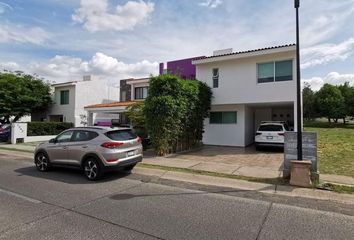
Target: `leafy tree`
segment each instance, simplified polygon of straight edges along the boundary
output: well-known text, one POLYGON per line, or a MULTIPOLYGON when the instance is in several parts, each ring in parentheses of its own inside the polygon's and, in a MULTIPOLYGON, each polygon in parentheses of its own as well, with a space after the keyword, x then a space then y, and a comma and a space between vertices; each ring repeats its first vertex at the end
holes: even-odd
POLYGON ((127 107, 127 112, 125 112, 126 115, 132 123, 133 126, 143 127, 145 126, 145 122, 144 107, 145 106, 144 102, 140 102, 136 103, 127 107))
POLYGON ((325 84, 316 94, 316 106, 319 111, 321 115, 327 117, 329 122, 330 122, 332 118, 336 122, 337 122, 339 118, 344 118, 345 116, 345 102, 340 90, 336 87, 332 85, 328 84, 325 84))
POLYGON ((146 126, 150 134, 153 146, 159 155, 164 155, 177 148, 180 144, 184 148, 189 148, 194 146, 200 142, 202 138, 204 118, 208 116, 208 112, 210 108, 211 96, 211 89, 205 84, 195 80, 183 80, 176 76, 167 74, 152 78, 150 81, 149 94, 145 102, 145 106, 144 111, 146 119, 146 126))
MULTIPOLYGON (((354 116, 354 87, 350 86, 348 82, 345 83, 345 84, 338 86, 338 88, 341 92, 342 96, 344 97, 345 109, 345 115, 348 116, 354 116)), ((345 118, 343 120, 344 123, 346 123, 345 118)))
POLYGON ((305 119, 309 120, 313 119, 316 115, 315 102, 315 94, 313 90, 311 89, 309 84, 307 82, 302 92, 303 98, 303 115, 305 119))
POLYGON ((170 152, 171 146, 175 145, 179 136, 182 134, 182 119, 186 112, 186 107, 187 103, 183 97, 182 87, 181 83, 177 77, 172 75, 163 75, 156 77, 152 77, 150 81, 149 90, 149 94, 145 101, 145 106, 146 126, 150 134, 153 146, 159 155, 164 155, 170 152))
POLYGON ((21 72, 0 72, 0 123, 10 123, 11 119, 14 123, 15 122, 24 116, 32 113, 32 112, 45 110, 52 102, 49 83, 45 83, 43 80, 31 75, 25 74, 21 72))

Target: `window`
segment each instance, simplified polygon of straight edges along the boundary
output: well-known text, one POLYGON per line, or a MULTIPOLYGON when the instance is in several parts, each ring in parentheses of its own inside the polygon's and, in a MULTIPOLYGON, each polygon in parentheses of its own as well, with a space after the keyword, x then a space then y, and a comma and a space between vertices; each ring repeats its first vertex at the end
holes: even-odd
POLYGON ((214 68, 213 71, 213 88, 218 88, 219 84, 219 70, 218 68, 214 68))
POLYGON ((210 115, 210 124, 233 124, 237 123, 237 112, 233 112, 229 111, 231 112, 211 112, 210 115))
POLYGON ((135 90, 135 99, 145 99, 147 97, 148 93, 148 87, 136 87, 135 90))
POLYGON ((58 143, 70 142, 71 138, 73 134, 73 131, 67 131, 59 135, 56 139, 58 143))
POLYGON ((293 61, 291 60, 288 60, 284 61, 278 61, 274 62, 264 63, 257 64, 258 83, 263 83, 279 81, 289 81, 293 79, 293 61))
POLYGON ((106 135, 109 138, 115 141, 123 141, 135 139, 137 138, 136 134, 133 133, 131 129, 130 131, 129 129, 127 130, 119 130, 107 132, 106 135))
POLYGON ((275 132, 283 131, 283 129, 282 125, 261 125, 258 130, 259 131, 275 132))
POLYGON ((62 90, 64 91, 60 91, 60 104, 63 105, 69 104, 69 90, 62 90))
POLYGON ((288 61, 275 62, 275 81, 287 81, 292 80, 293 76, 292 75, 293 71, 292 67, 293 68, 292 60, 288 60, 288 61))
POLYGON ((97 137, 98 135, 97 133, 89 131, 75 131, 72 138, 72 141, 76 142, 83 141, 89 141, 97 137))

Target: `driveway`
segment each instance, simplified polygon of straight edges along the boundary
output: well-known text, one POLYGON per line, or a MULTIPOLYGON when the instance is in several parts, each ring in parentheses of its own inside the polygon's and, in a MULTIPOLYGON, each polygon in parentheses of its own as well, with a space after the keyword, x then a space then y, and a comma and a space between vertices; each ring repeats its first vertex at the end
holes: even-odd
POLYGON ((171 167, 178 167, 191 169, 238 175, 250 177, 267 178, 273 178, 280 177, 282 173, 283 152, 278 150, 276 151, 258 151, 252 146, 244 148, 238 147, 206 146, 201 147, 203 148, 191 152, 165 157, 156 157, 144 159, 144 163, 160 165, 171 167))

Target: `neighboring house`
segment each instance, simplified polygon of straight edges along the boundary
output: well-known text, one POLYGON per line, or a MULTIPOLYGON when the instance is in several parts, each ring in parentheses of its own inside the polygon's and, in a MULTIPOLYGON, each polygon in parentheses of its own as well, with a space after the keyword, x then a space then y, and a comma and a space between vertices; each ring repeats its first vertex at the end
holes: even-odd
POLYGON ((32 113, 32 121, 40 121, 63 122, 71 122, 76 126, 82 126, 85 120, 82 115, 86 116, 86 113, 84 109, 85 106, 96 103, 107 103, 119 100, 119 91, 117 87, 109 86, 102 80, 95 79, 91 76, 84 76, 82 81, 76 81, 54 84, 52 85, 53 97, 53 103, 46 113, 32 113))
POLYGON ((128 120, 123 113, 126 112, 126 108, 131 105, 146 98, 148 94, 149 78, 142 78, 136 79, 130 78, 132 79, 126 79, 120 80, 120 102, 103 103, 93 104, 85 106, 85 110, 87 111, 88 115, 88 125, 94 125, 96 124, 101 125, 109 125, 113 122, 117 124, 129 124, 128 120), (97 121, 97 115, 101 115, 101 121, 97 121))
POLYGON ((195 79, 196 77, 196 66, 192 64, 193 61, 200 58, 205 57, 203 56, 199 57, 197 57, 184 59, 171 61, 167 61, 166 68, 164 63, 160 63, 159 67, 159 71, 160 75, 168 73, 179 76, 183 79, 195 79))
POLYGON ((212 87, 213 95, 210 117, 205 120, 205 132, 203 136, 203 143, 213 145, 240 146, 244 147, 253 143, 256 129, 262 121, 288 121, 291 126, 296 126, 296 45, 286 45, 282 46, 232 53, 232 49, 228 49, 220 51, 215 51, 213 56, 207 57, 203 57, 193 61, 196 66, 196 78, 212 87))

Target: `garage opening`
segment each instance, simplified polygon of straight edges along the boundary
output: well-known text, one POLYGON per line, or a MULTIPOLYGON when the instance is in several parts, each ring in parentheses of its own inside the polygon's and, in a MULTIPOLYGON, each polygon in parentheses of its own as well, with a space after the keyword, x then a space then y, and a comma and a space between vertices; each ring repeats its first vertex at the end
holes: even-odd
POLYGON ((293 103, 283 103, 279 104, 259 104, 247 105, 245 113, 246 118, 245 125, 246 129, 245 133, 245 137, 247 145, 250 145, 254 143, 254 137, 257 130, 260 124, 265 121, 282 121, 287 123, 290 129, 290 130, 294 130, 294 107, 293 103))

